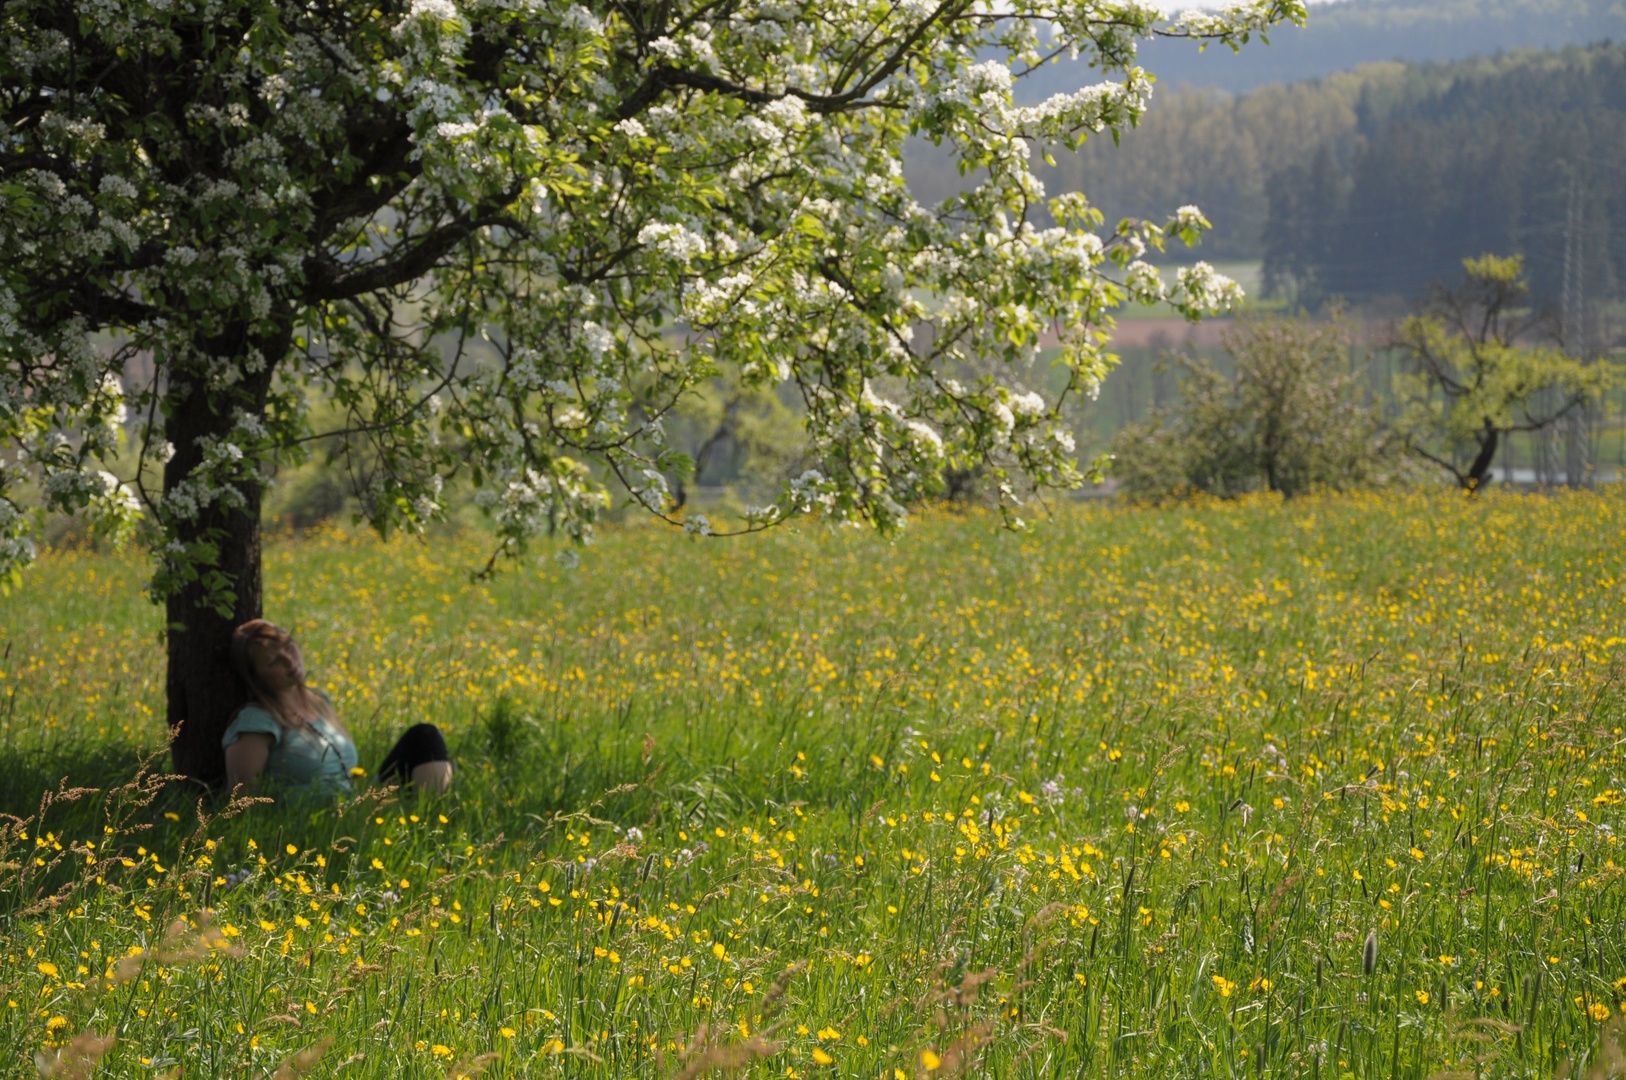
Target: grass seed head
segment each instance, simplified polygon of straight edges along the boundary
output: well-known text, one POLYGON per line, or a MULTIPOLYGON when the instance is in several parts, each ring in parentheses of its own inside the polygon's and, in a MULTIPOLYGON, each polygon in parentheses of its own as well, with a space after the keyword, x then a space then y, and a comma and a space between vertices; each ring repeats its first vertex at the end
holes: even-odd
POLYGON ((1374 929, 1369 932, 1364 944, 1362 954, 1362 966, 1363 974, 1369 976, 1373 974, 1376 967, 1378 947, 1378 932, 1374 929))

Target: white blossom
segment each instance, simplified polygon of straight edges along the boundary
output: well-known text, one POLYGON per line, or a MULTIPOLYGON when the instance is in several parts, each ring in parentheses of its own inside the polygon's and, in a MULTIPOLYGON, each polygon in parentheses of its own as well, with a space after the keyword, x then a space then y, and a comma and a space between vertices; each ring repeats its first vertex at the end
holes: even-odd
POLYGON ((1167 294, 1166 288, 1157 270, 1143 261, 1137 260, 1128 265, 1126 285, 1131 296, 1140 302, 1148 304, 1163 300, 1167 294))
POLYGON ((653 246, 668 256, 687 262, 706 253, 707 247, 704 237, 680 224, 651 223, 643 227, 638 234, 638 243, 653 246))
POLYGON ((1180 268, 1177 272, 1177 282, 1170 299, 1193 312, 1208 313, 1229 310, 1242 302, 1244 294, 1240 285, 1232 279, 1215 271, 1207 262, 1198 262, 1194 266, 1180 268))
POLYGON ((1024 392, 1010 395, 1009 404, 1011 412, 1016 416, 1025 417, 1034 417, 1041 416, 1046 410, 1046 405, 1043 397, 1036 392, 1024 392))
POLYGON ((132 199, 138 197, 139 191, 127 178, 112 173, 104 175, 99 182, 98 189, 101 193, 132 199))
POLYGON ((578 4, 572 4, 565 12, 561 21, 564 26, 575 31, 592 34, 602 33, 603 26, 602 21, 590 11, 578 4))
POLYGON ((407 16, 408 20, 429 20, 439 22, 452 22, 458 20, 460 15, 455 3, 450 0, 411 0, 407 16))

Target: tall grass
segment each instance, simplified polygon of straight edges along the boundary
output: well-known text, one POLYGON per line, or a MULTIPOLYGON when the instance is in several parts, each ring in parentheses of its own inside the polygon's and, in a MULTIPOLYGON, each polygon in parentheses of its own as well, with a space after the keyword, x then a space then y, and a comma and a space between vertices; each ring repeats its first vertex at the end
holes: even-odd
POLYGON ((1623 499, 1615 492, 1543 498, 1404 497, 1254 501, 1151 512, 1072 510, 1024 537, 980 517, 929 516, 896 541, 810 527, 734 545, 632 529, 609 535, 571 571, 550 559, 471 585, 479 537, 384 544, 334 531, 271 546, 267 616, 292 625, 372 764, 400 725, 427 718, 447 727, 460 774, 440 799, 369 790, 343 803, 215 804, 137 770, 137 755, 161 742, 157 616, 138 599, 140 566, 119 557, 54 553, 7 607, 0 798, 15 817, 0 833, 0 1060, 61 1075, 220 1075, 693 1077, 717 1069, 759 1076, 1244 1077, 1540 1076, 1616 1067, 1626 975, 1621 859, 1623 499))

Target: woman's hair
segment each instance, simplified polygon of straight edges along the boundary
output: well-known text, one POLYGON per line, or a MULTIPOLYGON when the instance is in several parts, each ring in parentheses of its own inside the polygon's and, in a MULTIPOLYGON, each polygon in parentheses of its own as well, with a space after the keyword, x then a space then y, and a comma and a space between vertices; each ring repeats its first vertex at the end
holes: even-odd
MULTIPOLYGON (((259 645, 280 649, 293 639, 285 629, 263 619, 255 619, 244 623, 235 630, 231 639, 230 652, 234 667, 255 701, 264 708, 284 727, 303 726, 303 717, 285 715, 281 702, 265 687, 252 651, 259 645)), ((305 715, 313 713, 337 722, 329 701, 302 683, 294 689, 303 702, 305 715)))

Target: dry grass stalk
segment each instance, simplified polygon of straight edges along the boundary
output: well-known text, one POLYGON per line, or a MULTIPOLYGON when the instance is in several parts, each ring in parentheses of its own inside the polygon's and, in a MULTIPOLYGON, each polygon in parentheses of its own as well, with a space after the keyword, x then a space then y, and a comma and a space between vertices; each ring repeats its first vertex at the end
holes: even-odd
POLYGON ((1447 1042, 1473 1044, 1486 1052, 1468 1055, 1464 1047, 1463 1056, 1456 1062, 1457 1068, 1447 1068, 1427 1075, 1426 1080, 1475 1080, 1484 1074, 1484 1066, 1500 1058, 1503 1051, 1493 1046, 1498 1040, 1497 1035, 1518 1035, 1521 1030, 1520 1026, 1485 1017, 1459 1019, 1457 1007, 1451 1006, 1445 1011, 1446 1027, 1445 1038, 1447 1042), (1459 1066, 1474 1065, 1473 1071, 1466 1071, 1459 1066))
POLYGON ((1044 906, 1029 919, 1027 929, 1031 931, 1042 928, 1054 919, 1057 913, 1070 910, 1076 905, 1067 901, 1054 901, 1044 906))
POLYGON ((966 973, 957 984, 948 987, 934 996, 939 1000, 950 1002, 957 1006, 968 1006, 976 1002, 980 995, 980 986, 999 977, 1001 973, 996 969, 989 968, 979 972, 966 973))
POLYGON ((1267 900, 1262 912, 1262 920, 1273 916, 1291 889, 1301 881, 1304 875, 1300 873, 1295 873, 1282 880, 1275 888, 1267 900))
POLYGON ((756 1061, 773 1056, 783 1048, 783 1043, 755 1038, 742 1042, 722 1044, 696 1054, 698 1040, 703 1039, 706 1029, 702 1024, 695 1039, 685 1053, 689 1059, 682 1070, 673 1076, 673 1080, 693 1080, 713 1071, 726 1073, 743 1070, 756 1061))
POLYGON ((1613 1077, 1626 1076, 1626 1021, 1621 1013, 1616 1013, 1600 1028, 1598 1049, 1593 1055, 1583 1076, 1583 1080, 1608 1080, 1613 1077))
POLYGON ((193 928, 186 918, 178 918, 169 925, 159 943, 154 947, 132 953, 118 959, 112 966, 112 974, 94 981, 91 986, 102 989, 126 984, 134 980, 149 962, 155 960, 161 964, 173 966, 183 963, 205 959, 218 953, 234 960, 243 957, 242 949, 230 943, 220 931, 209 925, 211 917, 206 912, 200 919, 194 936, 187 933, 193 928))
POLYGON ((273 1076, 273 1080, 294 1080, 310 1071, 327 1052, 334 1040, 331 1036, 324 1038, 312 1046, 291 1055, 282 1061, 273 1076))
POLYGON ((1520 1025, 1512 1024, 1490 1018, 1482 1018, 1470 1019, 1469 1024, 1492 1028, 1505 1034, 1516 1035, 1523 1031, 1520 1025))
POLYGON ((116 1027, 103 1037, 88 1028, 59 1049, 54 1057, 48 1059, 43 1053, 36 1053, 35 1060, 41 1074, 54 1080, 85 1080, 95 1069, 100 1060, 116 1041, 116 1027))
POLYGON ((468 1080, 479 1075, 502 1056, 497 1052, 488 1052, 468 1059, 462 1059, 449 1066, 446 1075, 446 1080, 468 1080))
POLYGON ((805 960, 798 960, 779 975, 764 995, 759 1015, 759 1023, 766 1024, 777 1010, 789 987, 791 980, 807 966, 805 960))
POLYGON ((212 917, 207 912, 201 916, 193 934, 187 932, 194 929, 186 919, 178 918, 169 927, 157 953, 157 958, 162 964, 173 965, 189 961, 205 959, 215 953, 221 953, 233 959, 242 957, 242 950, 228 941, 221 932, 210 925, 212 917))
POLYGON ((984 1021, 968 1029, 946 1047, 941 1054, 941 1066, 935 1073, 939 1076, 951 1076, 956 1075, 968 1068, 991 1042, 994 1025, 990 1022, 984 1021))

